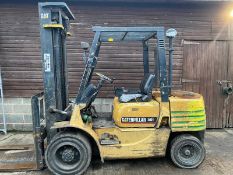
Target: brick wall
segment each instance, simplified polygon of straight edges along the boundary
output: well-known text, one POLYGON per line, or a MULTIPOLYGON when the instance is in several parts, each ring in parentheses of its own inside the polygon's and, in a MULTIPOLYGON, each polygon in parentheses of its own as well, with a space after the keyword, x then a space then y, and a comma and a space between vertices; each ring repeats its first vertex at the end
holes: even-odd
MULTIPOLYGON (((32 125, 31 106, 31 99, 29 98, 5 98, 4 101, 4 109, 6 117, 8 129, 8 131, 16 130, 19 131, 31 131, 32 129, 32 125)), ((94 103, 94 105, 96 108, 97 112, 101 112, 105 111, 107 112, 111 112, 112 108, 112 99, 102 98, 97 98, 94 103)), ((2 108, 0 108, 0 127, 2 127, 2 108)))

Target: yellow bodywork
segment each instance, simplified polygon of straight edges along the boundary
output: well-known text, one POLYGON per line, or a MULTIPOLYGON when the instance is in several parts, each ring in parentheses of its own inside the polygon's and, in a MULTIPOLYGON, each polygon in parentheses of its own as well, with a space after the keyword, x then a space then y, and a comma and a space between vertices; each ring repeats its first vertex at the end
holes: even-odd
POLYGON ((54 128, 61 128, 70 127, 77 128, 85 132, 95 141, 100 153, 101 160, 108 159, 115 159, 152 157, 163 156, 165 155, 169 137, 172 132, 201 131, 205 130, 206 124, 206 119, 203 99, 201 95, 194 93, 182 91, 173 91, 171 97, 169 97, 169 102, 161 102, 160 92, 158 91, 153 92, 153 99, 149 102, 142 102, 120 103, 116 96, 113 103, 113 125, 104 127, 93 127, 93 123, 83 122, 80 110, 85 107, 85 104, 74 105, 71 121, 55 123, 54 128), (131 117, 156 118, 155 122, 129 123, 122 121, 122 117, 131 117), (110 138, 114 138, 115 143, 109 144, 102 144, 101 139, 106 135, 110 138), (163 119, 166 119, 165 125, 163 119))
POLYGON ((110 133, 110 134, 115 136, 119 139, 120 143, 119 144, 109 145, 103 145, 101 146, 102 152, 104 159, 111 159, 118 158, 122 159, 129 158, 139 158, 164 156, 166 152, 166 149, 168 140, 170 133, 170 129, 166 128, 161 129, 151 128, 121 128, 115 127, 113 128, 103 128, 97 129, 95 130, 99 137, 104 134, 106 133, 110 133))
POLYGON ((170 97, 171 115, 171 129, 173 132, 184 131, 201 131, 206 129, 206 118, 204 102, 203 98, 200 94, 188 92, 181 91, 178 91, 174 92, 172 97, 170 97))
POLYGON ((116 125, 120 127, 154 127, 158 117, 159 117, 159 104, 157 101, 153 100, 152 100, 149 102, 138 102, 124 103, 120 103, 117 96, 116 98, 115 96, 113 103, 113 119, 116 125), (149 119, 155 119, 150 122, 137 121, 127 122, 127 120, 128 118, 133 119, 139 119, 136 117, 141 117, 149 119))

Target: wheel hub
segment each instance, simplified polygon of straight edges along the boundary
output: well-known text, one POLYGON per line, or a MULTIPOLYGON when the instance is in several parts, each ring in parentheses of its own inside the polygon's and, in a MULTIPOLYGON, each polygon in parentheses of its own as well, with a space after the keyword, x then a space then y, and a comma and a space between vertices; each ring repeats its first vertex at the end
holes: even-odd
POLYGON ((65 149, 62 153, 62 160, 65 162, 72 162, 74 160, 75 154, 73 150, 71 149, 65 149))
POLYGON ((186 149, 184 152, 186 156, 190 156, 191 152, 189 149, 186 149))

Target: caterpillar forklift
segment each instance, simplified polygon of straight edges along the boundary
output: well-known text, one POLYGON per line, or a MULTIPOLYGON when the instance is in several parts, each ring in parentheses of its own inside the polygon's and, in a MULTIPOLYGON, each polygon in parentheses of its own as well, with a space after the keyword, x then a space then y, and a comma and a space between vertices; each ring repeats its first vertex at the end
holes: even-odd
POLYGON ((173 49, 172 42, 177 33, 175 29, 169 29, 165 31, 164 27, 103 27, 97 26, 93 27, 94 38, 90 48, 88 43, 82 42, 81 46, 84 52, 83 56, 85 64, 85 68, 82 77, 77 96, 74 102, 69 101, 68 94, 67 71, 66 39, 69 34, 70 20, 74 20, 74 16, 66 4, 62 2, 47 2, 39 4, 40 30, 43 73, 44 91, 32 97, 32 105, 33 127, 37 169, 41 169, 47 166, 50 171, 55 174, 83 174, 89 166, 93 156, 97 154, 102 162, 108 159, 132 159, 152 157, 163 157, 168 153, 175 165, 181 168, 196 168, 202 163, 205 157, 204 134, 206 127, 206 118, 203 98, 200 94, 184 91, 172 90, 172 71, 173 49), (111 113, 104 112, 100 113, 96 112, 93 104, 102 87, 109 83, 114 83, 114 79, 99 72, 95 72, 96 64, 102 59, 98 56, 102 43, 110 43, 113 42, 138 42, 142 44, 144 76, 138 89, 134 90, 121 87, 115 88, 115 95, 112 106, 113 108, 111 113), (149 41, 155 45, 154 56, 155 66, 152 72, 149 68, 149 41), (166 36, 169 43, 168 71, 167 68, 165 44, 166 36), (98 84, 93 84, 92 78, 94 74, 99 76, 98 84))

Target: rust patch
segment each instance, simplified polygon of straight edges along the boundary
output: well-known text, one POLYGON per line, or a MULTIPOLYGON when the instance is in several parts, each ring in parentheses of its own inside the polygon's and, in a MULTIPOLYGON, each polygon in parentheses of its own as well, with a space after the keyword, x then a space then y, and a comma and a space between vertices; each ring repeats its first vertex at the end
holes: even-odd
POLYGON ((116 147, 117 149, 121 149, 123 147, 120 145, 116 145, 118 146, 113 146, 116 147))
POLYGON ((179 98, 192 99, 196 99, 200 98, 200 95, 196 93, 192 92, 185 91, 181 91, 177 90, 178 91, 172 91, 172 96, 179 97, 179 98))

